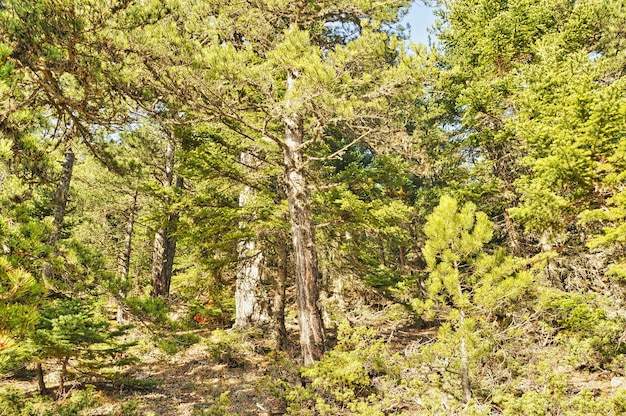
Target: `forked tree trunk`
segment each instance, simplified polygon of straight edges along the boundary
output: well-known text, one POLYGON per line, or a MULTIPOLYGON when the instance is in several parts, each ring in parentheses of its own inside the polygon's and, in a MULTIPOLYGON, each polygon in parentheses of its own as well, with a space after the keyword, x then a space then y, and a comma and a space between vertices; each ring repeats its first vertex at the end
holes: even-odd
MULTIPOLYGON (((303 143, 303 120, 296 110, 285 116, 285 141, 284 145, 285 185, 288 200, 295 261, 295 274, 301 350, 305 366, 322 359, 324 350, 324 335, 320 311, 318 306, 319 290, 318 286, 319 274, 309 192, 308 191, 304 171, 302 147, 303 143)), ((298 74, 295 70, 289 70, 287 80, 287 97, 293 91, 298 74)), ((287 101, 287 109, 291 103, 287 101)))
MULTIPOLYGON (((252 238, 240 241, 238 245, 238 258, 239 264, 237 269, 235 298, 236 302, 236 318, 234 328, 245 328, 261 324, 269 320, 267 312, 267 297, 262 286, 264 255, 257 247, 256 241, 252 238)), ((246 185, 241 191, 239 197, 239 208, 244 208, 254 200, 256 193, 252 187, 246 185)), ((257 167, 253 155, 244 151, 241 155, 241 161, 244 166, 257 167)))
MULTIPOLYGON (((178 211, 168 215, 166 226, 158 230, 155 234, 155 239, 153 255, 152 284, 152 298, 158 297, 167 298, 169 295, 173 270, 173 266, 176 250, 176 241, 173 235, 177 227, 179 219, 178 211)), ((176 187, 182 187, 182 178, 177 178, 176 187)))
MULTIPOLYGON (((158 297, 167 298, 169 295, 176 247, 176 243, 172 235, 176 228, 179 218, 178 212, 174 212, 168 216, 167 220, 163 227, 159 228, 155 234, 153 252, 152 274, 151 278, 152 288, 151 296, 154 298, 158 297)), ((163 184, 164 187, 182 187, 183 181, 181 177, 177 177, 174 184, 175 146, 175 139, 173 132, 167 143, 166 155, 165 176, 163 184)))

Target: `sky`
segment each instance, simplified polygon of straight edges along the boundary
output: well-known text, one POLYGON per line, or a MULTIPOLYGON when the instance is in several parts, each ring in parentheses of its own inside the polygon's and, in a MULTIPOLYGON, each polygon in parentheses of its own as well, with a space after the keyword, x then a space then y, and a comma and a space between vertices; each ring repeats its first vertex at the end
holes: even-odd
POLYGON ((428 45, 428 35, 427 28, 434 25, 435 21, 435 18, 432 13, 433 9, 422 4, 422 2, 415 2, 407 15, 401 22, 404 26, 410 25, 410 32, 411 34, 410 39, 415 42, 421 42, 428 45))

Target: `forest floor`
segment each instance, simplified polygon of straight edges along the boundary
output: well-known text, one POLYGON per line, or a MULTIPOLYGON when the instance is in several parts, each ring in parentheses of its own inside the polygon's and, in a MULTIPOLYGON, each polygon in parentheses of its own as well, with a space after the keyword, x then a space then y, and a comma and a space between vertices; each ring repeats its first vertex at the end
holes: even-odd
MULTIPOLYGON (((219 329, 215 330, 205 329, 172 334, 160 333, 162 338, 178 335, 177 339, 185 339, 176 348, 177 352, 167 351, 155 341, 155 334, 137 331, 133 334, 140 344, 133 353, 140 359, 137 363, 114 374, 110 379, 79 377, 66 383, 66 392, 59 400, 58 393, 60 366, 53 362, 48 362, 44 367, 49 395, 60 403, 89 384, 95 387, 94 393, 98 398, 98 405, 80 414, 96 416, 138 415, 145 416, 250 415, 277 415, 285 413, 285 400, 281 398, 281 381, 296 385, 301 383, 298 368, 299 351, 296 324, 288 325, 289 347, 284 353, 273 352, 271 339, 259 333, 244 333, 219 329)), ((436 332, 434 328, 422 329, 405 320, 372 323, 386 340, 391 350, 399 352, 410 349, 413 344, 434 337, 436 332)), ((10 385, 33 397, 37 391, 35 371, 25 370, 19 379, 0 380, 0 388, 10 385)), ((70 363, 69 375, 79 373, 70 363)), ((332 345, 334 334, 330 330, 329 339, 332 345)))
MULTIPOLYGON (((153 335, 136 331, 135 336, 142 340, 134 353, 140 358, 137 363, 116 373, 110 379, 75 377, 81 381, 68 382, 66 394, 56 402, 61 403, 89 384, 95 386, 94 393, 97 397, 97 405, 85 410, 79 414, 95 416, 155 416, 282 415, 286 411, 285 383, 294 386, 302 383, 298 370, 297 326, 293 324, 288 327, 290 335, 290 348, 285 353, 277 353, 272 350, 271 340, 259 333, 244 333, 220 329, 214 330, 204 329, 179 333, 178 339, 187 339, 168 353, 153 335)), ((436 337, 437 327, 423 328, 405 319, 394 320, 366 319, 358 323, 372 325, 393 353, 408 354, 436 337)), ((610 380, 593 373, 575 372, 570 380, 578 391, 582 388, 598 392, 626 386, 626 380, 610 380), (613 386, 618 381, 625 386, 613 386)), ((36 396, 37 386, 33 371, 25 371, 22 378, 0 381, 0 388, 10 385, 32 396, 36 396)), ((46 366, 46 381, 50 395, 56 398, 60 368, 50 361, 46 366)), ((162 333, 161 338, 174 335, 162 333)), ((332 331, 329 336, 332 345, 332 331)))

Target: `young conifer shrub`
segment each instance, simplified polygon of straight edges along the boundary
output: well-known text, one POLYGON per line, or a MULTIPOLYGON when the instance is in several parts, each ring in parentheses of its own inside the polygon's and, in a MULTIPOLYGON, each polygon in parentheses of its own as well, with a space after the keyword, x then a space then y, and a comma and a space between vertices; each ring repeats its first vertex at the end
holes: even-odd
POLYGON ((427 293, 426 299, 416 299, 413 303, 415 310, 421 311, 426 319, 436 318, 443 321, 439 329, 436 341, 422 348, 416 359, 437 376, 433 385, 465 406, 475 402, 482 393, 478 375, 483 364, 496 350, 496 331, 507 322, 506 317, 516 309, 516 304, 523 300, 531 290, 534 280, 531 274, 518 271, 521 263, 510 256, 502 249, 493 250, 488 246, 493 234, 493 225, 484 213, 477 211, 475 204, 468 203, 461 207, 454 198, 445 195, 428 219, 424 229, 427 240, 422 252, 427 264, 428 277, 425 282, 427 293))
POLYGON ((42 361, 49 359, 56 359, 61 366, 61 372, 59 394, 63 393, 64 384, 68 375, 68 367, 71 359, 79 369, 87 371, 95 371, 108 366, 129 364, 133 360, 124 355, 135 342, 123 342, 118 339, 126 333, 130 326, 121 326, 113 328, 108 320, 95 315, 92 304, 78 299, 63 299, 51 302, 39 312, 39 322, 32 337, 36 350, 36 356, 42 361))

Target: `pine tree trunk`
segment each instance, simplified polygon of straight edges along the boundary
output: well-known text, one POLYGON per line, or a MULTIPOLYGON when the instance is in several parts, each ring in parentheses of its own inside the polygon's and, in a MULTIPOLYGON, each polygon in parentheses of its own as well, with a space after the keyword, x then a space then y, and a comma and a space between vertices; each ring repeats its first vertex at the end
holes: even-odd
POLYGON ((134 229, 135 218, 137 207, 138 191, 135 190, 131 206, 129 210, 125 231, 123 251, 120 256, 118 267, 118 278, 123 281, 127 280, 129 275, 132 246, 132 237, 134 229))
MULTIPOLYGON (((154 241, 153 256, 152 279, 151 277, 152 289, 151 296, 154 298, 158 297, 167 298, 169 295, 174 260, 176 248, 176 243, 172 235, 176 228, 180 215, 176 212, 169 215, 165 225, 156 231, 154 241)), ((172 135, 167 145, 164 187, 168 187, 175 186, 179 188, 183 186, 183 181, 181 177, 177 177, 174 184, 175 144, 175 137, 172 135)))
POLYGON ((161 228, 155 233, 153 250, 152 271, 152 276, 151 280, 152 288, 151 296, 154 298, 161 297, 167 297, 168 294, 165 289, 165 284, 163 281, 163 270, 165 254, 166 240, 166 228, 161 228))
MULTIPOLYGON (((269 320, 263 304, 265 297, 263 291, 262 283, 264 256, 262 252, 260 252, 254 239, 241 240, 238 245, 238 252, 239 266, 237 271, 235 299, 236 301, 236 318, 234 327, 239 328, 246 328, 252 326, 256 326, 269 320)), ((256 193, 251 186, 246 185, 240 193, 239 200, 239 205, 242 209, 251 202, 255 197, 256 193)), ((254 157, 249 153, 245 152, 241 154, 241 161, 243 165, 253 167, 255 164, 254 157)))
MULTIPOLYGON (((465 313, 462 307, 459 308, 460 316, 459 326, 460 336, 460 356, 461 366, 460 370, 461 382, 461 387, 465 403, 468 403, 471 398, 471 388, 469 374, 469 357, 466 338, 465 317, 465 313)), ((459 300, 463 299, 463 293, 461 284, 459 280, 457 288, 459 300)), ((454 268, 459 271, 459 264, 455 263, 454 268)))
POLYGON ((42 365, 41 361, 36 364, 37 376, 38 386, 38 390, 40 395, 45 395, 47 391, 47 390, 44 379, 44 374, 42 365))
MULTIPOLYGON (((131 206, 129 210, 124 239, 124 247, 119 260, 118 269, 118 278, 121 282, 126 283, 129 277, 132 246, 132 237, 134 229, 135 218, 137 207, 138 191, 135 190, 131 206)), ((126 316, 122 307, 121 299, 118 301, 117 318, 117 322, 122 323, 126 320, 126 316)), ((120 290, 120 297, 124 299, 127 294, 120 290)))
POLYGON ((62 166, 62 172, 53 203, 53 229, 51 234, 48 239, 48 244, 56 248, 56 245, 60 236, 61 229, 65 214, 75 159, 75 155, 71 147, 66 150, 64 162, 62 166))
MULTIPOLYGON (((57 253, 57 244, 60 237, 62 226, 64 220, 73 170, 75 159, 75 154, 70 146, 66 151, 61 174, 53 202, 53 228, 47 242, 52 247, 55 254, 57 253)), ((53 276, 52 265, 46 261, 43 265, 42 277, 45 284, 49 287, 49 281, 53 276)))
POLYGON ((262 297, 262 266, 264 258, 263 254, 256 248, 256 243, 252 240, 240 242, 238 247, 240 265, 237 272, 236 289, 235 297, 236 303, 236 318, 234 327, 239 328, 244 328, 258 325, 267 320, 267 315, 264 311, 261 299, 262 297))
POLYGON ((460 327, 462 332, 461 334, 460 341, 461 369, 461 385, 464 399, 465 403, 469 402, 472 396, 471 389, 469 374, 469 357, 468 353, 464 326, 465 324, 465 318, 464 313, 461 309, 460 327))
POLYGON ((274 334, 273 334, 276 350, 285 350, 287 346, 287 333, 285 325, 285 302, 286 286, 288 271, 288 252, 286 244, 279 244, 277 248, 278 265, 275 283, 275 290, 273 306, 274 320, 274 334))
MULTIPOLYGON (((305 179, 302 153, 303 135, 303 122, 301 117, 296 111, 285 117, 285 140, 284 147, 285 183, 290 215, 290 222, 293 242, 295 262, 295 272, 300 333, 300 341, 304 365, 308 365, 322 358, 324 349, 324 335, 320 311, 317 303, 319 296, 319 290, 318 286, 319 274, 311 209, 310 198, 305 179)), ((290 70, 287 79, 287 97, 293 89, 298 75, 296 71, 290 70)))
MULTIPOLYGON (((164 260, 162 275, 162 279, 164 284, 165 297, 169 295, 171 282, 173 273, 173 267, 177 244, 175 234, 176 229, 177 229, 180 216, 178 210, 169 215, 166 232, 164 260)), ((179 189, 183 187, 183 177, 177 177, 174 186, 179 189)))
POLYGON ((69 357, 64 357, 61 362, 61 371, 60 378, 59 387, 57 395, 57 398, 61 399, 63 397, 66 378, 67 378, 67 366, 69 359, 69 357))

